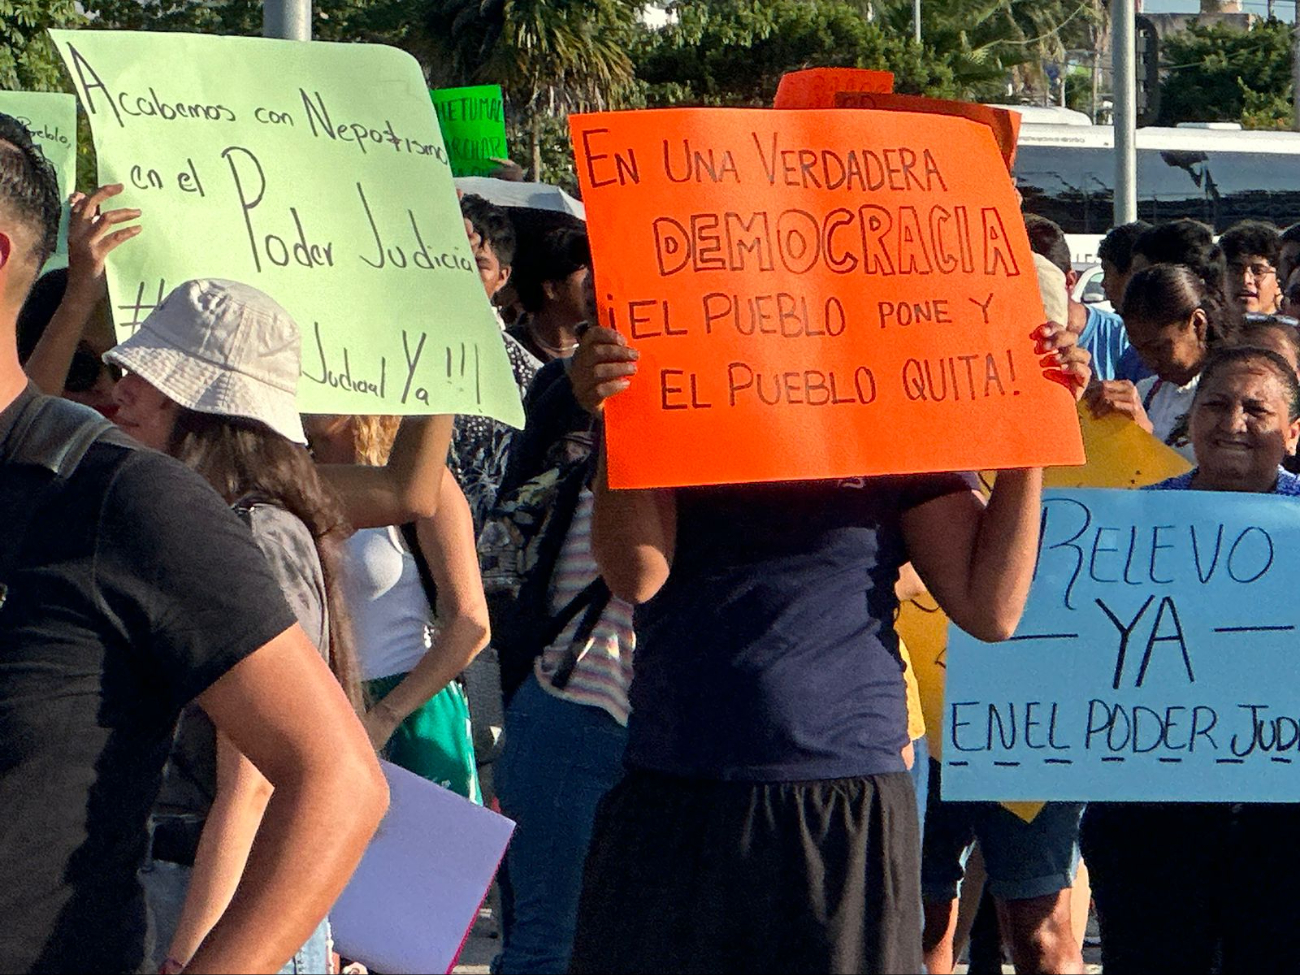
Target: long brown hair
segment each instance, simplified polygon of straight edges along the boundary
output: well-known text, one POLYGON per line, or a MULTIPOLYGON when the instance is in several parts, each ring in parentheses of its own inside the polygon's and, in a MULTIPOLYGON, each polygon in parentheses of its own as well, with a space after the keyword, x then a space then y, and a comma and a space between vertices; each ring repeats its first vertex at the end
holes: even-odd
POLYGON ((255 421, 204 413, 179 407, 168 452, 205 478, 229 504, 251 495, 282 507, 302 521, 313 537, 322 568, 329 623, 328 661, 331 669, 355 709, 362 714, 365 709, 359 669, 341 578, 344 543, 351 533, 339 497, 320 477, 307 450, 255 421))

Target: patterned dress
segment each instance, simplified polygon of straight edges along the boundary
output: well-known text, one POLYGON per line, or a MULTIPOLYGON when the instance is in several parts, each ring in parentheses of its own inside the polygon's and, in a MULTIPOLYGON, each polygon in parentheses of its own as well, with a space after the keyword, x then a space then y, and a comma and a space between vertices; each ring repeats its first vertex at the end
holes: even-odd
MULTIPOLYGON (((493 418, 458 414, 455 423, 448 466, 466 496, 473 517, 476 538, 495 502, 498 490, 505 473, 514 429, 493 418)), ((542 364, 521 343, 503 330, 503 337, 522 402, 532 381, 542 364)))

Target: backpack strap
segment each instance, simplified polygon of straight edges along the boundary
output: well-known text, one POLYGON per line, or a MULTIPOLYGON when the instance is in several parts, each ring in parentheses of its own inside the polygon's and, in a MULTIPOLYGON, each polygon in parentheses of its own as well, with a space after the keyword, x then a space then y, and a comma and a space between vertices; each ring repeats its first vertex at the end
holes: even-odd
POLYGON ((550 646, 574 617, 585 609, 583 618, 567 648, 559 666, 551 678, 551 685, 559 691, 567 687, 579 663, 590 647, 594 630, 610 601, 612 595, 603 577, 598 576, 553 618, 546 634, 549 638, 544 646, 550 646))
POLYGON ((437 609, 437 586, 419 540, 417 528, 415 522, 409 522, 400 526, 399 530, 402 537, 414 559, 419 579, 431 612, 436 615, 437 609))
POLYGON ((117 429, 114 424, 92 409, 57 397, 43 396, 34 399, 23 408, 8 436, 0 447, 0 462, 42 467, 58 478, 66 478, 72 474, 92 444, 101 440, 107 440, 123 446, 134 446, 117 429))
POLYGON ((93 443, 106 439, 130 447, 133 443, 117 432, 114 425, 93 410, 56 397, 42 396, 33 399, 23 407, 9 433, 0 444, 0 464, 20 466, 45 474, 37 490, 26 490, 17 498, 5 501, 4 510, 6 545, 0 545, 0 610, 8 595, 8 582, 24 544, 29 526, 43 502, 71 476, 93 443))

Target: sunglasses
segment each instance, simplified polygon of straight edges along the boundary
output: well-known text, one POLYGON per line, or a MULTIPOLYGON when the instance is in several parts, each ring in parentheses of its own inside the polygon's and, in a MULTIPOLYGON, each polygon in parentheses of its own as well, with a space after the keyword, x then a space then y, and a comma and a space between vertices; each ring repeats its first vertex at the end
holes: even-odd
POLYGON ((102 374, 106 371, 114 383, 121 379, 121 371, 118 367, 104 363, 100 357, 86 348, 79 347, 73 355, 65 383, 65 391, 80 393, 88 391, 96 385, 102 374))

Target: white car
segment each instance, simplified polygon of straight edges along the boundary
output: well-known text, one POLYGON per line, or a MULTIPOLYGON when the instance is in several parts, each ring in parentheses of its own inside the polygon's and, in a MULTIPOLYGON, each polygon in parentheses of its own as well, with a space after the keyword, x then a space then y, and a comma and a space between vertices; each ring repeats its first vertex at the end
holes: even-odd
POLYGON ((1078 279, 1071 292, 1073 300, 1106 312, 1113 311, 1112 305, 1107 299, 1102 286, 1103 271, 1100 264, 1075 264, 1074 268, 1078 275, 1078 279))

